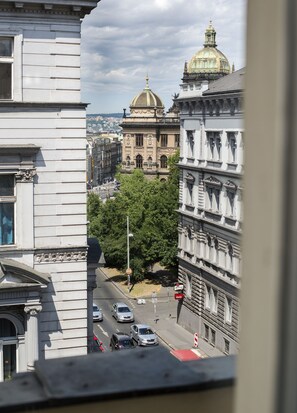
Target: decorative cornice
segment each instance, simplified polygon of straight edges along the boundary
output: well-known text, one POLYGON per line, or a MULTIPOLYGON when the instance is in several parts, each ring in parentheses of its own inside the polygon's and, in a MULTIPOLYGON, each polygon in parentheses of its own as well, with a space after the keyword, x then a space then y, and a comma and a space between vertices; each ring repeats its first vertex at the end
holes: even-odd
POLYGON ((37 14, 42 15, 46 14, 63 15, 67 15, 76 16, 79 18, 81 18, 88 14, 96 7, 99 0, 95 1, 89 0, 61 0, 52 0, 46 3, 38 0, 24 0, 16 2, 11 0, 0 0, 0 12, 4 13, 31 14, 37 14))
POLYGON ((220 188, 222 187, 222 185, 221 181, 220 181, 216 178, 212 176, 211 176, 203 180, 203 181, 206 185, 215 187, 220 188))
POLYGON ((87 259, 87 250, 77 250, 75 251, 57 251, 45 252, 37 253, 34 255, 34 259, 35 263, 44 263, 65 262, 69 262, 86 261, 87 259))
POLYGON ((233 182, 230 180, 229 180, 225 183, 224 184, 224 185, 227 190, 227 191, 231 191, 235 192, 237 189, 237 185, 233 182))

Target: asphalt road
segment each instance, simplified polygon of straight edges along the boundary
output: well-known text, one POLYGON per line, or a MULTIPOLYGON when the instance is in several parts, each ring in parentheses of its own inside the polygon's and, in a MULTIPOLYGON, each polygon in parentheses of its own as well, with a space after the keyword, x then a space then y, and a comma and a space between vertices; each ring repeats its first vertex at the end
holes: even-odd
MULTIPOLYGON (((93 330, 97 337, 102 341, 106 351, 110 351, 109 345, 111 335, 115 332, 119 332, 119 331, 130 334, 130 327, 132 323, 119 323, 111 316, 111 307, 114 302, 124 302, 134 311, 135 323, 142 323, 149 324, 153 330, 160 317, 173 317, 176 312, 176 303, 173 298, 174 297, 169 296, 169 290, 167 295, 160 297, 155 305, 153 304, 151 300, 146 300, 145 304, 139 305, 136 300, 130 300, 124 296, 124 294, 114 286, 112 282, 107 279, 98 268, 97 273, 97 287, 93 293, 93 301, 103 310, 103 322, 93 322, 93 330)), ((165 343, 161 342, 159 343, 166 348, 168 348, 165 343)))

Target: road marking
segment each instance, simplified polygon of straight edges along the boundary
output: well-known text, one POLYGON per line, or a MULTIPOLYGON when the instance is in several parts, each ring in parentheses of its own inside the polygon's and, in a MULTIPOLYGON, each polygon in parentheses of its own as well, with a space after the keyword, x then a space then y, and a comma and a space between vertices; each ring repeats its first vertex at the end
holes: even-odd
POLYGON ((102 325, 97 324, 97 326, 102 332, 105 336, 109 337, 108 333, 100 326, 102 325))
POLYGON ((117 327, 116 331, 119 332, 120 331, 117 327))

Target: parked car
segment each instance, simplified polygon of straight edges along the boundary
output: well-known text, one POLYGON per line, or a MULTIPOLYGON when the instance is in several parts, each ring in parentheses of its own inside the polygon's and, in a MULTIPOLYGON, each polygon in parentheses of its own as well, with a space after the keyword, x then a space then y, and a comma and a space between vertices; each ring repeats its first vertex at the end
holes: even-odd
POLYGON ((131 338, 132 338, 136 341, 139 346, 151 346, 158 345, 158 339, 156 335, 153 331, 148 325, 142 324, 135 324, 130 327, 131 334, 131 338))
POLYGON ((93 339, 90 350, 91 353, 96 352, 104 352, 105 350, 103 344, 95 334, 93 334, 93 339))
POLYGON ((120 303, 115 303, 113 304, 111 312, 112 312, 112 316, 118 321, 116 322, 133 322, 134 320, 134 316, 133 312, 125 303, 119 302, 120 303))
POLYGON ((97 305, 93 303, 93 321, 103 321, 103 314, 102 309, 97 306, 97 305))
POLYGON ((110 345, 111 351, 118 350, 132 349, 136 347, 133 340, 128 334, 120 332, 118 332, 111 335, 110 345))

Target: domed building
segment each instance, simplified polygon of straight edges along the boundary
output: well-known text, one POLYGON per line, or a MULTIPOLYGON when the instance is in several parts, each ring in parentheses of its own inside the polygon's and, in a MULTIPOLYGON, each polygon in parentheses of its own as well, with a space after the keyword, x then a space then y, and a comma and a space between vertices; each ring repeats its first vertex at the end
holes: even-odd
POLYGON ((217 48, 216 39, 216 32, 210 20, 209 26, 206 28, 205 35, 204 47, 194 54, 194 56, 190 59, 189 63, 185 63, 184 71, 182 80, 183 82, 181 93, 182 96, 184 92, 198 91, 197 90, 202 92, 208 88, 209 82, 220 78, 231 73, 231 70, 229 62, 226 56, 217 48))
POLYGON ((163 103, 158 95, 151 90, 149 86, 149 80, 146 76, 146 87, 137 95, 133 99, 130 106, 130 110, 131 116, 136 116, 151 115, 152 117, 159 116, 163 117, 164 113, 164 107, 163 103))
POLYGON ((164 105, 160 97, 150 89, 148 76, 146 78, 146 84, 144 89, 133 98, 130 107, 130 114, 126 116, 125 109, 122 125, 123 130, 122 163, 122 173, 131 173, 135 168, 142 169, 147 177, 154 178, 166 179, 168 175, 168 157, 174 154, 179 147, 179 113, 175 104, 166 115, 164 111, 164 105))

